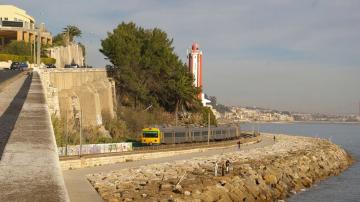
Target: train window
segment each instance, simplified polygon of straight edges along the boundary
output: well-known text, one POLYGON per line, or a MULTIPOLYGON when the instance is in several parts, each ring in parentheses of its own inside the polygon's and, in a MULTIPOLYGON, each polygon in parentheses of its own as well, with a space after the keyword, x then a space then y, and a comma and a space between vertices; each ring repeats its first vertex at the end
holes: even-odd
POLYGON ((200 132, 194 132, 194 136, 200 136, 200 132))
POLYGON ((157 138, 158 137, 158 133, 156 132, 143 132, 143 137, 146 138, 157 138))
POLYGON ((172 137, 173 135, 173 133, 164 133, 164 137, 172 137))
POLYGON ((179 132, 174 134, 176 135, 174 136, 179 137, 185 137, 185 133, 183 132, 179 132))
POLYGON ((221 130, 217 130, 216 133, 217 134, 222 134, 222 131, 221 130))

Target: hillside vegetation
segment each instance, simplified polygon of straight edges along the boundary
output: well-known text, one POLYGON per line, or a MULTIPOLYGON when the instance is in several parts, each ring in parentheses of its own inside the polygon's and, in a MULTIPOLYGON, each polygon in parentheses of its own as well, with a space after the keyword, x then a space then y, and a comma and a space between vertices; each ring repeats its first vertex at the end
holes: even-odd
POLYGON ((158 28, 150 29, 144 29, 131 22, 127 23, 122 22, 111 32, 109 32, 107 38, 101 41, 102 48, 100 50, 107 58, 112 65, 108 70, 109 76, 115 79, 118 97, 118 104, 122 107, 119 116, 131 130, 133 132, 145 126, 157 124, 207 124, 207 114, 211 112, 211 120, 212 124, 216 124, 215 118, 210 110, 203 108, 196 95, 202 90, 194 87, 192 74, 188 72, 186 64, 181 61, 174 51, 173 42, 166 33, 158 28), (131 120, 127 117, 121 116, 127 109, 131 109, 131 111, 141 117, 142 111, 163 111, 163 113, 157 113, 157 117, 148 121, 144 121, 144 119, 139 117, 131 120), (169 119, 169 113, 173 115, 173 120, 169 119), (156 124, 154 120, 160 120, 156 124), (167 118, 160 118, 164 116, 167 118))

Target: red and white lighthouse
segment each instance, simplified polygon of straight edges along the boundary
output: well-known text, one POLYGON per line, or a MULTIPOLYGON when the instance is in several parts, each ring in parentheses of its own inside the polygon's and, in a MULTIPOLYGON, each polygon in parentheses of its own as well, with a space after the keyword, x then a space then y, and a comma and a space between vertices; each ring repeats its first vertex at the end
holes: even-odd
MULTIPOLYGON (((194 86, 202 88, 203 87, 202 78, 202 71, 203 67, 201 66, 203 65, 202 58, 203 60, 202 52, 199 48, 199 46, 195 41, 192 45, 191 49, 192 50, 188 51, 188 64, 189 72, 191 72, 193 74, 194 78, 194 86)), ((204 95, 201 91, 198 95, 198 100, 199 98, 202 102, 204 106, 211 101, 205 99, 204 95)))

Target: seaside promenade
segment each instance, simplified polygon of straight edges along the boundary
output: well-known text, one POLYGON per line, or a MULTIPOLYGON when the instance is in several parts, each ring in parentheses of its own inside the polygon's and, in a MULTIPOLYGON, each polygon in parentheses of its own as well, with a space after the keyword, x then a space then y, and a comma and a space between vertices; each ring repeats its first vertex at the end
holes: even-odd
MULTIPOLYGON (((233 146, 209 149, 201 152, 190 153, 160 158, 151 159, 129 162, 120 163, 101 166, 71 170, 67 170, 63 171, 66 186, 68 190, 69 196, 71 201, 88 201, 93 202, 102 201, 99 195, 94 188, 88 181, 87 176, 96 173, 111 173, 111 172, 127 168, 136 168, 141 166, 154 164, 165 163, 172 163, 176 161, 183 160, 190 160, 194 158, 201 157, 211 156, 225 153, 237 151, 237 145, 234 144, 233 146)), ((262 137, 262 141, 257 143, 251 144, 241 145, 241 151, 251 150, 252 149, 261 148, 272 145, 274 143, 272 137, 262 137)))

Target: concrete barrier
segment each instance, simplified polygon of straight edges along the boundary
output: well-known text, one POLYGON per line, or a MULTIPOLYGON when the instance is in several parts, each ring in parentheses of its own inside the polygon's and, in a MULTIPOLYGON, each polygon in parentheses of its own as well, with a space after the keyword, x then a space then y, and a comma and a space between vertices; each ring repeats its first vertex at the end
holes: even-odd
POLYGON ((0 163, 0 201, 69 201, 68 195, 60 168, 54 134, 43 90, 38 73, 34 71, 33 76, 29 76, 25 81, 19 92, 1 118, 6 122, 6 117, 10 118, 14 117, 15 125, 4 132, 8 134, 8 138, 0 163))

